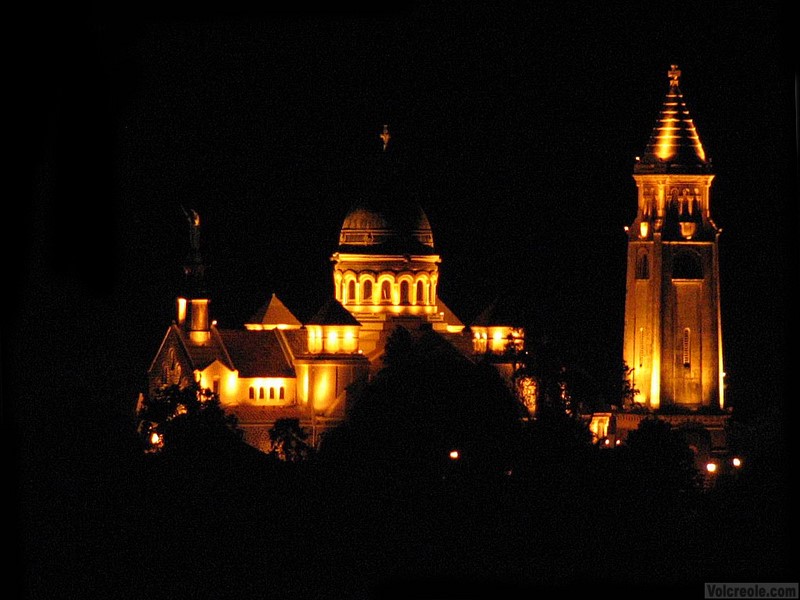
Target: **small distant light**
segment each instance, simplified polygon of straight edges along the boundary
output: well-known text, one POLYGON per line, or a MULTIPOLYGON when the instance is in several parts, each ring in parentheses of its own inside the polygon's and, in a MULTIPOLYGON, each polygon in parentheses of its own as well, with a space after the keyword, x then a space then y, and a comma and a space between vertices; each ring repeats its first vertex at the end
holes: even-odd
POLYGON ((453 460, 457 460, 460 458, 460 454, 458 450, 454 449, 449 452, 449 458, 453 460))
POLYGON ((619 446, 621 444, 621 440, 616 440, 615 445, 619 446))
POLYGON ((735 456, 732 460, 732 465, 737 468, 741 467, 742 466, 742 462, 740 458, 736 457, 735 456))
POLYGON ((161 436, 160 434, 156 432, 152 432, 150 438, 150 443, 153 445, 157 445, 161 443, 161 436))
POLYGON ((604 445, 607 446, 609 446, 611 443, 610 439, 606 438, 604 441, 604 445))
POLYGON ((717 466, 714 462, 710 462, 706 464, 706 469, 708 473, 712 474, 716 472, 717 470, 717 466))

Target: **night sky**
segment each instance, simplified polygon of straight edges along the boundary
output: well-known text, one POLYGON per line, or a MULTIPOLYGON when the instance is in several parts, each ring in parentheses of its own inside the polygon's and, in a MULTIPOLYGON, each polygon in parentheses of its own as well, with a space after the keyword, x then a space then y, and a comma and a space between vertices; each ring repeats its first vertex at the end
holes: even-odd
POLYGON ((514 2, 508 3, 388 2, 367 11, 355 3, 335 3, 327 13, 304 1, 269 10, 236 0, 211 6, 193 3, 120 2, 114 8, 53 6, 19 20, 21 79, 14 87, 21 109, 10 116, 23 131, 19 147, 24 198, 15 200, 7 224, 7 290, 12 290, 4 342, 4 379, 23 473, 52 460, 53 450, 88 433, 93 440, 105 439, 104 427, 127 416, 174 312, 173 303, 189 241, 183 206, 201 214, 203 253, 209 264, 213 316, 224 327, 240 327, 275 291, 302 319, 332 295, 331 256, 350 200, 344 184, 387 122, 396 148, 414 172, 441 256, 440 296, 466 321, 500 292, 517 296, 533 335, 555 336, 590 369, 601 370, 621 358, 626 258, 624 228, 635 217, 634 157, 643 152, 668 86, 669 64, 680 65, 682 91, 717 176, 712 189, 712 217, 723 230, 720 242, 724 350, 731 391, 779 398, 785 378, 788 285, 796 280, 796 251, 788 252, 789 231, 797 225, 796 67, 788 50, 787 14, 778 2, 514 2))
POLYGON ((213 315, 223 327, 239 326, 275 292, 303 318, 332 295, 331 257, 350 199, 346 183, 365 153, 379 150, 379 130, 388 122, 394 147, 414 174, 442 261, 440 296, 466 322, 499 293, 515 297, 533 336, 554 336, 591 369, 602 369, 621 355, 625 275, 625 227, 635 216, 634 156, 642 153, 667 90, 669 64, 679 64, 683 94, 717 174, 712 190, 712 216, 720 227, 724 345, 730 385, 782 378, 785 346, 788 224, 796 221, 796 149, 793 72, 777 2, 732 2, 713 10, 707 3, 680 2, 662 10, 649 4, 513 3, 500 10, 489 3, 391 2, 371 13, 343 3, 338 10, 265 10, 235 2, 222 5, 121 3, 115 11, 53 12, 31 31, 32 62, 21 87, 31 121, 28 202, 15 222, 28 242, 16 251, 14 274, 22 279, 17 318, 23 336, 52 344, 51 369, 79 346, 74 374, 92 357, 107 362, 101 379, 125 395, 137 386, 173 316, 173 301, 189 241, 183 207, 197 209, 203 221, 203 251, 209 267, 213 315))

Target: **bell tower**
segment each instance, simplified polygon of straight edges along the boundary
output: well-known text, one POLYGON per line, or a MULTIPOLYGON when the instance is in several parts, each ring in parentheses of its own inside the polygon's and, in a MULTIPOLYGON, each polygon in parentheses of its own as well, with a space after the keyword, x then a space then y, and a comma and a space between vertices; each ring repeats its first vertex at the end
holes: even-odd
POLYGON ((681 71, 673 64, 668 72, 668 90, 655 126, 642 156, 637 157, 633 173, 638 192, 637 214, 632 224, 626 228, 628 238, 623 358, 630 370, 631 383, 639 392, 635 401, 652 410, 671 409, 694 411, 703 408, 724 408, 720 288, 718 241, 721 231, 710 217, 711 186, 714 178, 711 162, 706 155, 680 89, 681 71))

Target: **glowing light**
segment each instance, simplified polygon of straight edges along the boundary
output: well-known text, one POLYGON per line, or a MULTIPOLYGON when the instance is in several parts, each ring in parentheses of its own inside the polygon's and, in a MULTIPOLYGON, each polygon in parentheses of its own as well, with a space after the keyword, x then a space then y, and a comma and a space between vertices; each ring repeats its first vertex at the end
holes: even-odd
POLYGON ((183 298, 177 298, 177 319, 179 324, 183 324, 185 322, 187 313, 187 299, 183 298))
POLYGON ((383 131, 380 136, 383 142, 383 150, 385 151, 388 145, 389 141, 391 137, 388 130, 388 124, 384 124, 383 129, 383 131))
POLYGON ((732 460, 732 465, 737 468, 741 467, 742 466, 742 462, 740 458, 736 457, 735 456, 732 460))
POLYGON ((460 454, 458 450, 454 449, 449 452, 449 458, 452 460, 457 460, 460 458, 460 454))
POLYGON ((706 464, 706 470, 709 474, 713 474, 717 472, 717 467, 716 463, 712 462, 710 462, 706 464))
POLYGON ((696 230, 696 223, 692 222, 681 222, 680 225, 681 236, 687 239, 691 239, 694 234, 695 234, 696 230))
POLYGON ((329 331, 327 337, 327 348, 328 352, 337 352, 339 349, 339 337, 337 331, 329 331))
POLYGON ((673 145, 672 141, 676 136, 671 133, 675 130, 674 123, 677 120, 673 118, 666 118, 662 121, 666 122, 660 129, 658 137, 656 156, 664 161, 672 155, 672 149, 673 145))
POLYGON ((235 395, 239 390, 239 377, 237 371, 233 371, 228 373, 225 378, 225 394, 231 397, 235 395))
POLYGON ((152 432, 150 436, 150 444, 154 446, 159 446, 162 442, 162 436, 157 432, 152 432))
POLYGON ((326 408, 332 399, 334 387, 333 383, 334 373, 328 368, 323 369, 319 369, 314 383, 313 398, 313 406, 318 410, 326 408))
POLYGON ((640 237, 642 238, 646 238, 648 234, 649 226, 650 225, 646 222, 641 222, 640 225, 640 237))
POLYGON ((526 376, 519 379, 517 383, 517 394, 531 414, 535 414, 537 405, 538 395, 538 386, 536 380, 531 377, 526 376))

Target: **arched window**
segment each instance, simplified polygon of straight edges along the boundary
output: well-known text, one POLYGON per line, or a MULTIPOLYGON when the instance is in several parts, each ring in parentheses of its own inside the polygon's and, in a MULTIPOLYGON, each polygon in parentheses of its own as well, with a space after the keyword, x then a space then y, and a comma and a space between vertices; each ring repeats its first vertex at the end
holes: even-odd
POLYGON ((269 390, 269 398, 270 400, 274 400, 275 398, 275 389, 274 387, 270 387, 269 390))
POLYGON ((249 388, 248 396, 250 400, 254 400, 255 398, 255 388, 251 386, 249 388))
POLYGON ((420 305, 425 304, 424 291, 424 285, 423 281, 418 281, 416 285, 416 304, 420 305))
POLYGON ((372 303, 373 290, 373 286, 372 281, 366 280, 363 284, 363 302, 368 303, 372 303))
POLYGON ((264 398, 265 400, 265 391, 264 387, 260 387, 259 390, 259 399, 263 400, 264 398))
POLYGON ((354 280, 350 280, 348 284, 347 290, 346 303, 351 304, 356 302, 356 284, 354 280))
POLYGON ((284 400, 285 398, 285 388, 286 387, 282 386, 279 389, 279 398, 280 400, 284 400))
POLYGON ((638 256, 637 260, 636 269, 636 279, 649 279, 649 261, 647 253, 643 253, 638 256))
POLYGON ((406 305, 410 303, 410 285, 408 281, 402 281, 400 284, 400 304, 406 305))
POLYGON ((381 285, 381 295, 380 299, 382 304, 387 304, 391 302, 391 288, 389 280, 384 280, 381 285))

